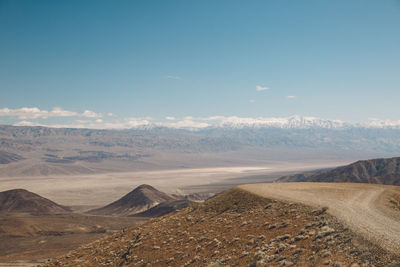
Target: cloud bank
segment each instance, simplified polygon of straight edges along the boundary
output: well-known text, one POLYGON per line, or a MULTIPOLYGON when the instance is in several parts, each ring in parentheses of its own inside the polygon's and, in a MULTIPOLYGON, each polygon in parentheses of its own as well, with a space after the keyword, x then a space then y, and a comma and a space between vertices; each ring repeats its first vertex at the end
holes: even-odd
POLYGON ((95 118, 99 118, 103 117, 103 114, 94 112, 86 109, 83 113, 77 113, 79 112, 65 110, 59 107, 55 107, 50 111, 45 110, 41 110, 36 107, 22 107, 24 108, 14 109, 4 108, 0 109, 0 117, 16 117, 21 120, 30 119, 44 119, 58 117, 78 117, 95 118))
POLYGON ((181 117, 166 116, 162 120, 149 117, 136 117, 120 118, 111 113, 103 114, 88 110, 81 112, 71 111, 56 107, 49 111, 40 109, 36 107, 22 107, 24 108, 14 109, 4 108, 0 109, 0 117, 7 117, 10 122, 11 119, 13 125, 18 126, 39 126, 61 128, 78 128, 101 129, 124 129, 164 127, 178 129, 195 130, 199 130, 211 127, 230 128, 242 128, 249 127, 256 128, 265 127, 306 129, 316 127, 320 128, 339 129, 355 126, 357 127, 380 128, 393 128, 400 129, 400 120, 382 120, 370 118, 368 122, 356 124, 352 124, 337 120, 326 120, 313 117, 292 116, 288 117, 254 117, 220 116, 196 117, 191 116, 181 117), (61 121, 64 123, 54 123, 54 121, 61 121))

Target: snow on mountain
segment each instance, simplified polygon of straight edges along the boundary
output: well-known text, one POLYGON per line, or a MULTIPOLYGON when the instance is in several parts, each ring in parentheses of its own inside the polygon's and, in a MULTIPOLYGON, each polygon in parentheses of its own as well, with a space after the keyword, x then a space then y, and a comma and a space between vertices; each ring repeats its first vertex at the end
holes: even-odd
POLYGON ((362 124, 363 127, 368 128, 390 128, 399 129, 400 127, 400 120, 397 121, 385 120, 371 119, 368 123, 362 124))
POLYGON ((227 116, 193 117, 189 116, 181 118, 168 117, 164 120, 159 120, 152 118, 126 118, 121 120, 111 121, 85 121, 77 120, 74 124, 56 125, 48 125, 30 121, 20 121, 13 126, 39 126, 55 128, 76 128, 99 129, 133 129, 148 130, 158 128, 181 129, 183 130, 196 131, 207 129, 240 129, 251 128, 255 129, 268 128, 291 129, 338 129, 361 128, 400 129, 400 120, 396 121, 372 119, 365 123, 350 123, 339 120, 330 120, 313 117, 306 117, 296 115, 288 117, 249 117, 227 116))
POLYGON ((186 117, 181 120, 176 120, 172 122, 160 123, 154 122, 152 125, 170 128, 191 130, 194 131, 204 129, 222 128, 233 129, 256 128, 269 128, 292 129, 338 129, 361 128, 400 129, 400 121, 381 120, 373 119, 366 123, 350 123, 339 120, 330 120, 313 117, 306 117, 295 115, 288 117, 258 117, 254 118, 250 117, 224 116, 217 116, 200 118, 186 117))
POLYGON ((186 117, 182 120, 178 120, 158 123, 157 121, 153 123, 154 126, 178 129, 183 129, 195 131, 205 129, 223 128, 232 129, 257 128, 270 128, 293 129, 304 129, 319 128, 336 129, 343 128, 351 125, 338 120, 327 120, 311 117, 304 117, 295 115, 290 117, 255 117, 257 118, 231 116, 227 117, 223 116, 203 117, 198 118, 190 117, 186 117))
POLYGON ((300 129, 317 128, 341 128, 346 125, 344 122, 336 120, 325 120, 312 117, 292 116, 291 117, 281 118, 265 118, 261 117, 257 118, 248 118, 230 117, 226 117, 216 126, 219 127, 244 128, 248 127, 261 128, 270 128, 268 127, 289 129, 294 128, 300 129))

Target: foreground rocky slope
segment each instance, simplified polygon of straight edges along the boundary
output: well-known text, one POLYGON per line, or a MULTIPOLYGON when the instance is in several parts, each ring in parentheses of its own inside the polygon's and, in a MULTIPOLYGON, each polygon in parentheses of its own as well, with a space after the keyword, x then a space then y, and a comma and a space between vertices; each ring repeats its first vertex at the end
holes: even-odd
POLYGON ((336 168, 332 170, 309 173, 299 174, 281 177, 278 181, 281 182, 339 182, 365 183, 395 185, 400 185, 400 157, 393 158, 388 158, 359 161, 346 166, 336 168))
POLYGON ((250 184, 238 186, 241 188, 259 196, 264 197, 278 199, 284 201, 292 201, 316 207, 325 206, 329 208, 329 213, 333 215, 353 230, 372 242, 400 256, 400 214, 394 208, 394 200, 400 198, 400 187, 396 186, 356 183, 266 183, 262 184, 250 184))
POLYGON ((71 252, 66 256, 51 260, 44 266, 219 266, 223 265, 230 266, 351 266, 394 266, 399 259, 383 250, 369 243, 346 228, 334 218, 326 213, 326 209, 313 209, 307 206, 262 198, 241 189, 235 188, 201 204, 195 203, 185 209, 159 218, 153 219, 138 227, 129 228, 71 252))
POLYGON ((72 211, 68 207, 62 206, 52 201, 34 193, 28 191, 24 189, 14 189, 11 190, 0 192, 0 213, 26 213, 38 215, 39 214, 58 214, 72 211))

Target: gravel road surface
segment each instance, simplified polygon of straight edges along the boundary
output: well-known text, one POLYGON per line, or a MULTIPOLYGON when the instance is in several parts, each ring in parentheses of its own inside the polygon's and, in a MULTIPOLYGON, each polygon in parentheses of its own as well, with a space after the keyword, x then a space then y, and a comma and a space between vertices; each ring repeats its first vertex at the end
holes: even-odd
POLYGON ((238 186, 241 188, 263 197, 302 203, 308 205, 318 207, 328 207, 328 212, 339 219, 354 231, 360 234, 368 240, 395 254, 400 254, 400 212, 389 208, 388 198, 393 194, 400 194, 400 186, 394 186, 348 183, 268 183, 264 184, 251 184, 238 186))

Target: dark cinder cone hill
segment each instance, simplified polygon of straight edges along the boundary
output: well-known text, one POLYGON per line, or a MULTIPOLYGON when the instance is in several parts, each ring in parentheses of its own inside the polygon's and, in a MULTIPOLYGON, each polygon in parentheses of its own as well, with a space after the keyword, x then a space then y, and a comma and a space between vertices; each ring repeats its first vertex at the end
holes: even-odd
POLYGON ((0 192, 0 213, 18 213, 41 214, 58 214, 72 211, 69 208, 58 204, 37 194, 31 192, 24 189, 14 189, 11 190, 0 192))
POLYGON ((95 209, 87 212, 90 214, 95 215, 120 216, 128 216, 136 214, 147 210, 161 203, 169 201, 175 201, 179 199, 170 195, 160 191, 149 185, 143 184, 138 187, 118 200, 112 203, 101 208, 95 209))

